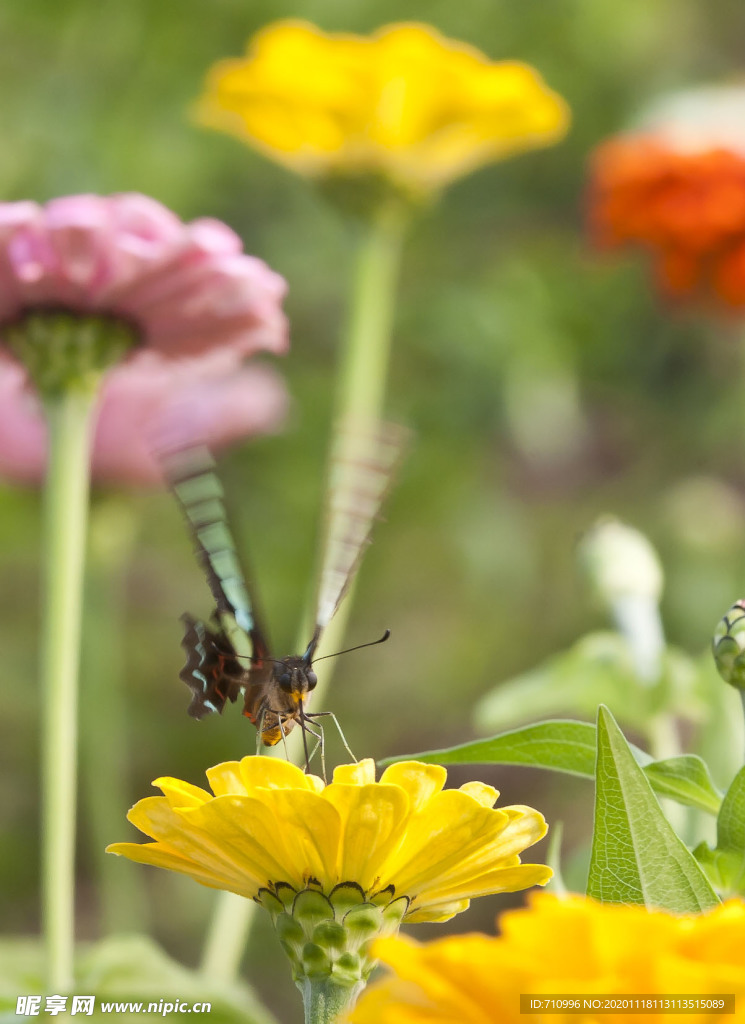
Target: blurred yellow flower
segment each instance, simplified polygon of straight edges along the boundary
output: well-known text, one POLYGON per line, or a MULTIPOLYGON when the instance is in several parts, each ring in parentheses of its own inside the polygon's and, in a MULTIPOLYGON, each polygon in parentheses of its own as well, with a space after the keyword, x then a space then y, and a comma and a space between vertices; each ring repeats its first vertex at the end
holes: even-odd
POLYGON ((261 900, 266 893, 310 888, 328 895, 341 883, 351 883, 371 900, 385 890, 386 900, 405 899, 405 915, 409 921, 441 921, 467 908, 471 897, 545 884, 552 872, 544 865, 520 863, 519 854, 547 832, 542 814, 524 805, 493 809, 498 792, 476 781, 455 790, 443 790, 447 771, 438 766, 406 761, 387 768, 377 783, 372 760, 337 767, 331 785, 278 758, 247 756, 239 762, 225 762, 206 772, 214 795, 188 783, 167 777, 155 781, 165 796, 141 799, 129 812, 128 819, 156 842, 112 844, 107 850, 134 860, 188 874, 201 884, 261 900))
POLYGON ((547 88, 534 68, 516 61, 491 62, 475 48, 446 38, 425 24, 403 23, 385 26, 369 37, 325 33, 309 23, 291 20, 270 24, 250 41, 245 58, 222 60, 212 67, 196 112, 204 125, 230 132, 299 173, 317 177, 370 175, 383 177, 410 196, 426 195, 485 163, 557 141, 566 132, 569 116, 564 100, 547 88))
MULTIPOLYGON (((564 899, 543 893, 533 895, 530 908, 504 913, 500 919, 502 934, 498 938, 475 934, 448 937, 423 945, 401 937, 381 939, 373 944, 373 953, 396 972, 373 985, 363 995, 349 1024, 420 1024, 437 1020, 441 1024, 528 1024, 549 1019, 555 1024, 612 1024, 619 1015, 594 1010, 586 1013, 520 1013, 519 995, 562 994, 607 995, 735 995, 736 1013, 723 1014, 708 1009, 684 1014, 687 1023, 745 1021, 745 902, 733 900, 704 915, 680 917, 638 906, 604 905, 576 895, 564 899)), ((629 1024, 647 1024, 656 1014, 625 1012, 622 1019, 629 1024)))

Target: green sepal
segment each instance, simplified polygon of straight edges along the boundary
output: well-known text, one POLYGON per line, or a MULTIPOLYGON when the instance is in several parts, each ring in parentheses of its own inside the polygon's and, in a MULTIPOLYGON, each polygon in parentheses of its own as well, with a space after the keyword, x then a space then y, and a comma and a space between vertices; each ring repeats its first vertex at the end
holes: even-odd
POLYGON ((375 893, 374 899, 367 899, 364 891, 356 882, 344 882, 335 886, 328 895, 323 893, 317 880, 309 878, 306 888, 296 893, 287 883, 260 890, 255 900, 269 909, 281 944, 291 961, 294 979, 304 993, 308 983, 315 985, 329 978, 346 987, 357 987, 368 978, 377 963, 369 954, 368 947, 374 938, 395 933, 409 906, 408 897, 395 897, 395 890, 392 886, 375 893))
POLYGON ((318 945, 309 941, 303 947, 301 954, 303 973, 307 978, 326 978, 330 976, 332 971, 332 960, 328 953, 318 945))
POLYGON ((3 341, 24 366, 41 395, 46 398, 53 398, 71 389, 93 393, 105 371, 124 357, 138 343, 138 332, 134 326, 121 319, 109 316, 58 310, 36 310, 23 314, 18 320, 3 327, 3 341))
POLYGON ((329 899, 322 893, 313 889, 305 889, 297 894, 293 903, 291 912, 294 919, 299 922, 306 934, 311 934, 316 925, 321 921, 334 920, 334 909, 329 899))

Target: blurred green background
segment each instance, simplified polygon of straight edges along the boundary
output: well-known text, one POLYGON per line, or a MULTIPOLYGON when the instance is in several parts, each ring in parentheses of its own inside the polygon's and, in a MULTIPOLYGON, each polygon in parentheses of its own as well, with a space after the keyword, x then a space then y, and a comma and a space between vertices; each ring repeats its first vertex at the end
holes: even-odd
MULTIPOLYGON (((591 0, 429 2, 230 0, 6 0, 0 7, 0 198, 44 200, 66 192, 140 190, 170 205, 181 217, 220 216, 288 280, 293 351, 281 365, 294 400, 285 433, 232 451, 222 465, 239 543, 249 552, 279 654, 292 650, 312 573, 338 344, 354 236, 308 185, 231 140, 195 127, 187 113, 213 60, 240 53, 249 34, 276 17, 305 17, 328 30, 368 31, 391 20, 425 19, 446 34, 475 43, 492 57, 532 62, 573 108, 573 130, 563 143, 481 171, 458 184, 414 227, 405 252, 388 403, 391 414, 414 429, 413 447, 364 562, 348 639, 358 644, 392 628, 389 644, 340 660, 330 700, 356 755, 377 757, 453 744, 474 734, 470 708, 493 684, 525 670, 604 621, 590 603, 575 567, 575 540, 598 514, 610 510, 648 533, 663 556, 667 579, 663 610, 670 640, 696 654, 706 646, 714 623, 741 592, 745 563, 742 529, 745 441, 741 327, 666 308, 656 297, 640 259, 592 253, 583 229, 583 191, 588 151, 662 91, 740 75, 745 9, 737 0, 720 0, 715 11, 702 0, 630 0, 610 6, 591 0)), ((125 495, 140 524, 123 582, 127 638, 100 651, 93 690, 107 687, 107 671, 123 661, 130 750, 116 766, 134 798, 147 795, 151 778, 171 774, 200 784, 207 766, 254 750, 254 732, 237 712, 197 724, 186 716, 187 690, 179 680, 181 612, 208 613, 208 594, 173 502, 163 493, 125 495)), ((9 932, 37 930, 38 699, 36 694, 39 494, 3 485, 0 495, 0 640, 4 669, 0 753, 2 927, 9 932)), ((171 952, 194 963, 213 896, 190 882, 145 869, 154 932, 171 952)), ((478 774, 497 785, 507 802, 534 803, 552 820, 564 818, 570 846, 581 846, 591 829, 591 787, 526 771, 495 770, 478 774)), ((289 980, 262 920, 249 971, 274 1007, 297 1004, 289 980)), ((80 828, 80 934, 94 938, 100 930, 93 878, 96 856, 84 800, 80 828)), ((453 927, 489 929, 505 899, 484 900, 453 927)), ((83 790, 96 775, 96 757, 116 758, 103 750, 83 759, 83 790)), ((134 838, 122 805, 117 839, 134 838)))

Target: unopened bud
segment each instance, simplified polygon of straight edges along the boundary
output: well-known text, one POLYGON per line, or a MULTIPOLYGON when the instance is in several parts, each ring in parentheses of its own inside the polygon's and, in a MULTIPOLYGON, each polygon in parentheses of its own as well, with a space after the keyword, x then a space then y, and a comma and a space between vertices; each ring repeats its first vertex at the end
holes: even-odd
POLYGON ((720 675, 729 684, 741 690, 745 690, 745 598, 734 603, 725 616, 721 619, 714 632, 712 643, 715 662, 720 675))
POLYGON ((657 555, 651 544, 641 532, 613 518, 603 517, 583 537, 578 547, 579 557, 594 591, 605 604, 612 607, 616 599, 630 596, 642 596, 658 601, 662 592, 663 572, 657 555))

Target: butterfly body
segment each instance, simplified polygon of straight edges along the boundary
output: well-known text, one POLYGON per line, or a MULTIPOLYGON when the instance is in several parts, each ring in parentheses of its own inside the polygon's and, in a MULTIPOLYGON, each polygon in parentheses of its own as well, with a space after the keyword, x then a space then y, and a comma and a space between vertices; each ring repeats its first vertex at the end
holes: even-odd
POLYGON ((356 567, 400 449, 398 434, 373 455, 370 448, 342 474, 344 485, 335 489, 319 590, 315 631, 303 655, 274 658, 227 524, 221 488, 210 453, 202 447, 169 454, 166 464, 167 475, 187 521, 216 606, 210 626, 186 613, 182 618, 185 628, 182 644, 188 658, 179 676, 193 691, 188 713, 198 720, 213 712, 221 714, 227 702, 243 697, 243 714, 254 724, 264 745, 273 747, 297 725, 308 730, 307 706, 317 680, 312 664, 323 630, 337 609, 356 567))

